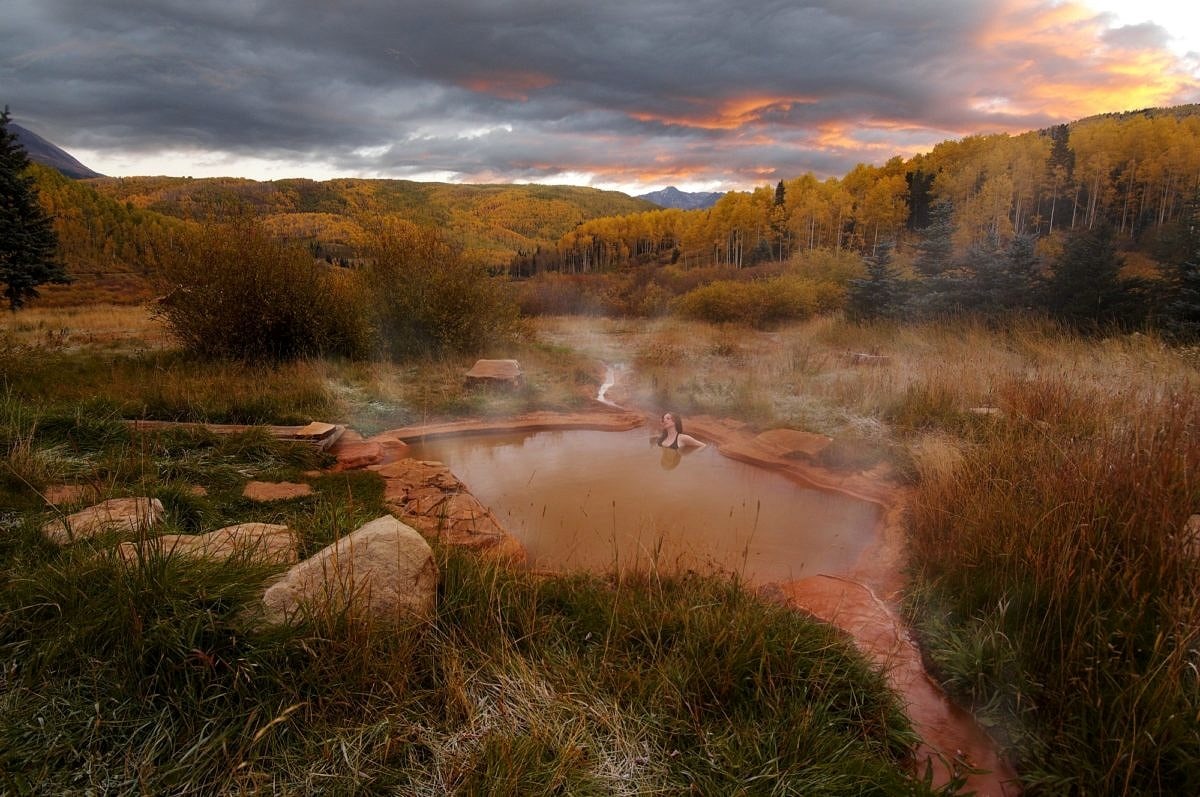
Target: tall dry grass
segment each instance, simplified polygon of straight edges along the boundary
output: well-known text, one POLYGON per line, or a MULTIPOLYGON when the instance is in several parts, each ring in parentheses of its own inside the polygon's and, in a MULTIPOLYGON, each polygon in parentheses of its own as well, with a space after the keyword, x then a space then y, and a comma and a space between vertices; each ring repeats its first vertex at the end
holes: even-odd
POLYGON ((1182 389, 1200 386, 1197 353, 1168 346, 1154 336, 1134 335, 1098 340, 1079 337, 1050 324, 1027 321, 1002 332, 974 323, 907 325, 893 324, 855 325, 829 315, 769 331, 675 320, 639 321, 561 317, 538 319, 537 328, 542 340, 574 349, 606 362, 634 365, 620 391, 631 403, 646 407, 669 406, 684 412, 730 415, 763 426, 786 425, 839 436, 912 440, 925 433, 959 432, 976 424, 982 414, 971 411, 996 406, 1002 389, 1014 379, 1048 379, 1118 391, 1133 385, 1178 385, 1182 389))
POLYGON ((972 699, 1011 741, 1027 781, 1046 790, 1104 794, 1188 794, 1200 791, 1200 593, 1198 541, 1184 532, 1186 520, 1200 507, 1200 403, 1193 392, 1167 385, 1117 391, 1045 379, 1013 381, 1001 397, 1007 417, 972 446, 954 472, 923 473, 913 507, 912 560, 920 587, 914 604, 931 638, 929 648, 957 691, 972 699))
POLYGON ((17 313, 6 313, 0 316, 0 339, 9 341, 9 345, 30 345, 67 350, 98 349, 129 351, 141 349, 160 349, 169 344, 168 332, 146 304, 94 304, 64 307, 35 304, 17 313))

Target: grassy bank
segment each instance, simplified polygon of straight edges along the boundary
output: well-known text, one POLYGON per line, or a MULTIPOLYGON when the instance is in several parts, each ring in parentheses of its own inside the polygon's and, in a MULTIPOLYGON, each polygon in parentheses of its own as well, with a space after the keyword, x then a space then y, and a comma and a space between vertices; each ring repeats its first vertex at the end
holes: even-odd
POLYGON ((1200 541, 1184 531, 1185 520, 1200 507, 1200 408, 1195 393, 1172 387, 1117 393, 1054 382, 1013 383, 1001 404, 1005 416, 968 448, 958 468, 922 474, 913 508, 912 562, 917 576, 910 611, 925 634, 926 648, 953 691, 973 705, 1014 751, 1026 782, 1038 793, 1132 794, 1188 794, 1200 792, 1200 580, 1200 541))
POLYGON ((150 550, 134 564, 121 563, 107 538, 59 549, 41 538, 39 525, 50 517, 37 494, 60 478, 94 487, 96 497, 153 494, 167 505, 165 532, 197 532, 248 520, 286 523, 297 531, 306 555, 381 513, 381 481, 371 472, 305 477, 323 455, 255 433, 219 437, 197 430, 135 435, 115 419, 43 416, 9 398, 0 427, 5 447, 0 550, 0 789, 10 793, 127 792, 208 794, 384 791, 417 794, 607 794, 767 792, 849 794, 929 793, 908 771, 914 738, 880 674, 867 667, 835 631, 748 595, 734 583, 702 578, 614 580, 588 576, 543 578, 439 550, 442 577, 436 615, 428 622, 398 629, 375 626, 350 616, 317 616, 294 628, 266 628, 248 619, 271 569, 246 560, 214 565, 150 550), (315 495, 263 507, 240 497, 249 478, 311 480, 315 495))

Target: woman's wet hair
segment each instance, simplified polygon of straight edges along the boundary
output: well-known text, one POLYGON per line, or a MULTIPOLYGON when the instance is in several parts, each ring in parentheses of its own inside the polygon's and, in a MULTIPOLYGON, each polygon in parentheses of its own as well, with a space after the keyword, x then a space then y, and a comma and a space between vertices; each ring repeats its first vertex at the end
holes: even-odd
MULTIPOLYGON (((668 411, 663 413, 663 418, 668 414, 672 415, 673 424, 677 435, 683 434, 682 418, 679 414, 668 411)), ((666 440, 668 432, 663 431, 659 438, 659 444, 666 440)))

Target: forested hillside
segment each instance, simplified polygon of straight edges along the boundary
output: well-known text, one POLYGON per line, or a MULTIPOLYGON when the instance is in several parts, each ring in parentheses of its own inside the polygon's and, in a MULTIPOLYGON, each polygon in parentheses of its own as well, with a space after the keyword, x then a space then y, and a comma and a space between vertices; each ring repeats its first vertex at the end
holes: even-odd
POLYGON ((1122 250, 1138 250, 1157 260, 1180 256, 1169 251, 1186 204, 1200 187, 1200 105, 1095 117, 1022 135, 978 135, 941 143, 931 151, 908 159, 896 157, 881 166, 859 165, 843 177, 820 180, 809 173, 749 192, 728 193, 711 210, 659 210, 589 221, 560 237, 554 250, 514 263, 522 274, 548 268, 577 273, 640 262, 677 262, 687 266, 745 266, 772 260, 786 260, 797 252, 818 249, 853 249, 870 255, 885 241, 902 249, 930 224, 932 208, 944 202, 953 221, 953 242, 961 252, 993 235, 1004 242, 1017 235, 1048 237, 1072 229, 1110 225, 1122 250))
POLYGON ((73 281, 69 286, 47 285, 41 289, 43 304, 74 303, 78 301, 136 302, 153 296, 152 275, 157 272, 162 254, 179 232, 189 226, 190 222, 138 208, 99 193, 87 182, 76 181, 51 168, 34 164, 31 168, 35 177, 41 202, 52 218, 58 238, 59 255, 73 281))
POLYGON ((365 231, 378 217, 395 216, 420 224, 435 226, 473 258, 492 265, 505 265, 515 252, 551 245, 565 233, 588 219, 647 210, 654 205, 617 192, 580 187, 528 185, 475 185, 389 180, 339 179, 321 182, 298 178, 266 182, 229 178, 199 179, 165 177, 103 178, 89 182, 101 193, 140 208, 188 220, 221 220, 248 213, 262 219, 268 228, 287 238, 307 243, 322 255, 351 257, 365 231))
POLYGON ((645 210, 653 205, 618 192, 567 186, 515 185, 466 185, 404 181, 344 179, 321 182, 300 179, 265 182, 234 178, 138 177, 72 181, 50 168, 35 166, 34 171, 43 204, 54 218, 60 241, 60 254, 75 282, 69 286, 50 286, 44 292, 44 303, 69 303, 86 300, 141 301, 154 293, 150 278, 158 269, 160 248, 171 245, 173 232, 202 223, 252 217, 282 240, 307 246, 316 258, 345 265, 355 261, 371 231, 398 218, 437 228, 471 260, 496 268, 506 266, 516 253, 551 247, 567 231, 592 218, 645 210))

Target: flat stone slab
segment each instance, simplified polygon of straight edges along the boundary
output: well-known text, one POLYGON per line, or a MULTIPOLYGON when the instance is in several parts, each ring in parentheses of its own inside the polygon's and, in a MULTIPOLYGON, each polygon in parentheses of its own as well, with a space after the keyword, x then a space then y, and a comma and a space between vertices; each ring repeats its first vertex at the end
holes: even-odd
POLYGON ((599 409, 591 412, 564 413, 547 411, 536 411, 504 419, 470 419, 432 424, 422 424, 390 430, 379 435, 406 442, 426 440, 449 435, 457 435, 478 432, 526 432, 560 430, 626 431, 644 425, 645 418, 639 413, 599 409))
POLYGON ((131 497, 110 499, 72 514, 65 518, 52 520, 43 525, 42 533, 50 541, 60 545, 66 545, 79 540, 94 537, 102 533, 119 532, 132 535, 146 530, 162 520, 164 513, 163 505, 159 500, 146 497, 131 497))
POLYGON ((135 561, 149 549, 158 549, 164 556, 181 555, 223 561, 236 557, 277 564, 291 564, 298 560, 298 550, 294 536, 287 525, 249 522, 230 526, 209 533, 196 535, 165 535, 141 543, 125 542, 118 549, 118 555, 128 563, 135 561))
POLYGON ((525 560, 524 546, 504 529, 491 511, 477 500, 447 466, 440 462, 405 459, 374 469, 384 480, 384 504, 394 513, 420 532, 445 544, 465 548, 515 562, 525 560))
POLYGON ((519 362, 514 359, 479 359, 465 375, 468 384, 488 382, 506 383, 512 385, 519 384, 524 376, 519 362))
POLYGON ((327 450, 337 459, 335 470, 347 470, 364 468, 381 462, 383 458, 383 448, 379 443, 364 441, 346 441, 344 439, 327 450))
POLYGON ((243 496, 252 500, 260 502, 266 502, 292 499, 311 495, 313 491, 311 485, 303 483, 282 482, 276 483, 252 481, 247 483, 243 491, 243 496))
POLYGON ((330 435, 337 429, 337 425, 321 422, 312 422, 307 425, 298 429, 294 433, 294 437, 298 439, 309 440, 321 439, 330 435))

